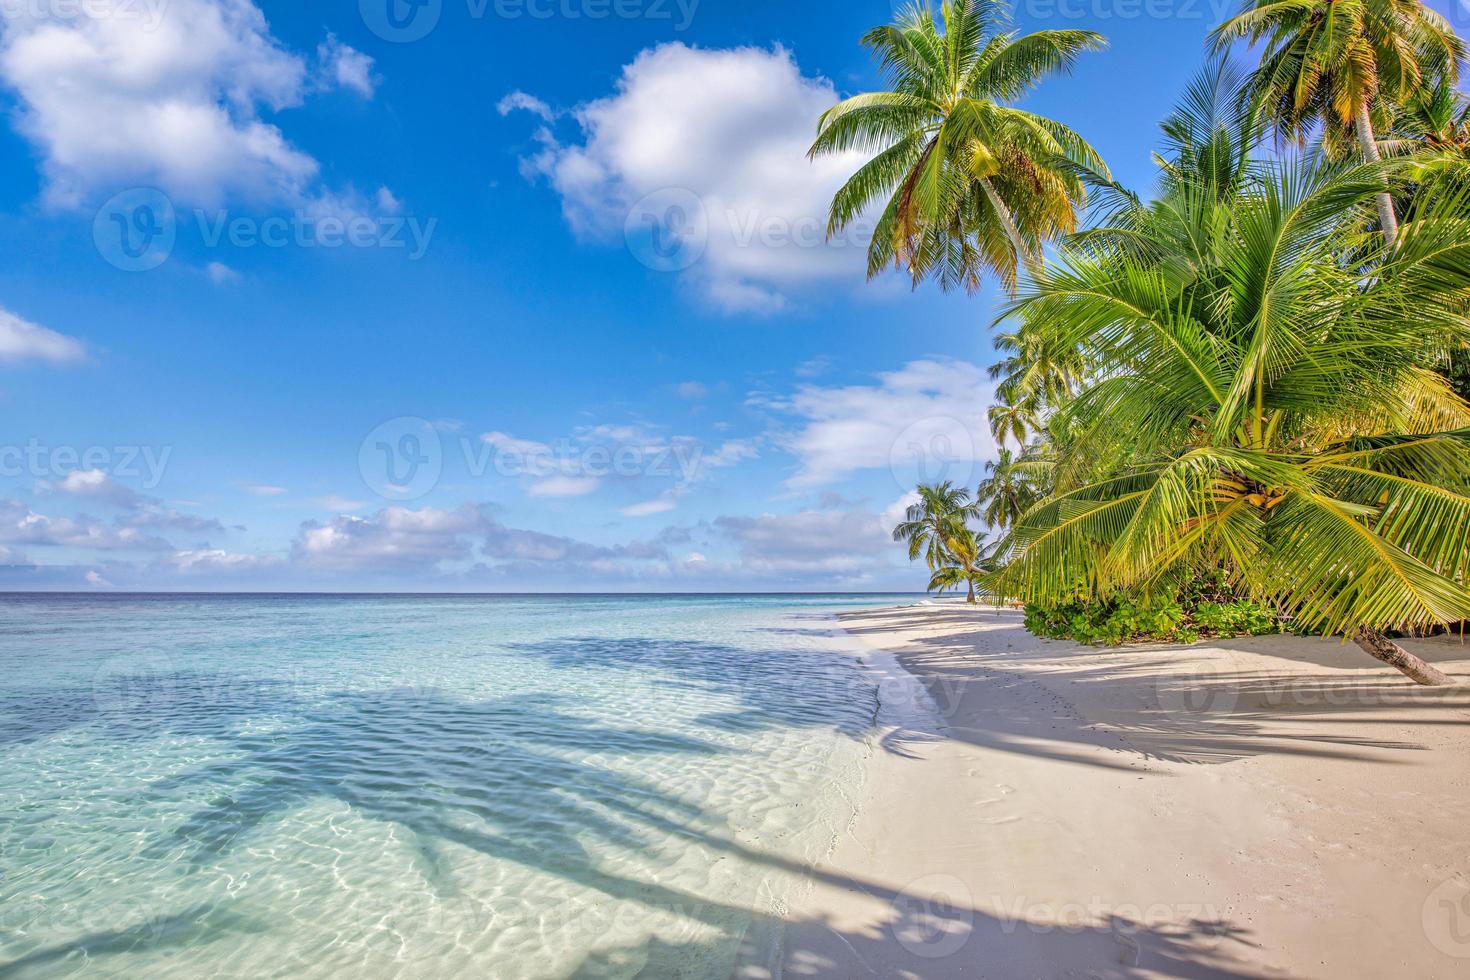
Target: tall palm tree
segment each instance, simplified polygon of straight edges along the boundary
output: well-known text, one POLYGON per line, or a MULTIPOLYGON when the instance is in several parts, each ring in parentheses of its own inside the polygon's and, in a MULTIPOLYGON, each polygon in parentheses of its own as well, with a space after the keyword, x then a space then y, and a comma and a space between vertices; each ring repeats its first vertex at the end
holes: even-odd
POLYGON ((905 519, 894 528, 893 537, 896 542, 907 542, 909 558, 912 562, 923 554, 931 571, 939 568, 943 562, 946 539, 961 533, 965 528, 967 520, 975 515, 975 506, 967 489, 947 481, 943 483, 917 486, 918 501, 906 508, 905 519))
POLYGON ((1063 246, 1060 259, 1007 311, 1056 344, 1076 346, 1099 373, 1058 416, 1073 428, 1064 456, 1126 461, 1084 484, 1065 485, 1030 509, 1014 526, 999 588, 1026 601, 1056 602, 1075 595, 1171 588, 1201 573, 1221 570, 1234 587, 1280 609, 1308 629, 1355 638, 1363 649, 1422 683, 1445 683, 1444 675, 1387 638, 1387 631, 1425 628, 1470 617, 1470 407, 1429 367, 1470 337, 1470 196, 1463 190, 1424 195, 1395 244, 1366 234, 1388 170, 1378 163, 1341 167, 1315 157, 1267 163, 1241 154, 1254 138, 1201 102, 1174 116, 1160 199, 1120 210, 1113 222, 1063 246))
POLYGON ((977 585, 981 585, 997 569, 994 557, 995 547, 984 545, 984 535, 978 535, 970 529, 964 529, 944 539, 943 563, 934 571, 927 589, 941 593, 948 589, 957 587, 962 583, 967 586, 967 602, 973 604, 977 601, 977 585))
POLYGON ((996 461, 987 462, 985 468, 987 475, 979 485, 976 496, 981 518, 992 527, 1003 529, 1011 527, 1038 499, 1037 487, 1021 463, 1009 449, 1001 448, 996 461))
MULTIPOLYGON (((1238 39, 1267 43, 1260 65, 1253 74, 1252 89, 1280 135, 1300 143, 1311 126, 1321 124, 1324 147, 1331 156, 1341 157, 1354 136, 1365 161, 1381 159, 1374 125, 1388 122, 1394 106, 1410 98, 1429 80, 1439 76, 1454 80, 1465 51, 1462 43, 1442 17, 1418 0, 1246 0, 1241 12, 1217 27, 1211 36, 1218 51, 1238 39)), ((1391 243, 1397 234, 1398 222, 1391 196, 1384 190, 1376 198, 1382 235, 1391 243)))
POLYGON ((877 57, 891 89, 847 98, 822 114, 810 157, 859 149, 875 153, 833 197, 827 230, 834 235, 859 218, 879 199, 886 199, 869 246, 868 271, 874 277, 892 263, 909 269, 915 285, 931 274, 945 287, 978 288, 983 274, 991 271, 1010 287, 1016 281, 1017 265, 1039 268, 1042 243, 1076 227, 1076 209, 1085 196, 1081 171, 1107 174, 1100 157, 1077 133, 1060 123, 1011 105, 1049 75, 1069 70, 1080 53, 1104 46, 1099 34, 1077 30, 1047 30, 1020 36, 1010 30, 1005 0, 946 0, 940 11, 942 30, 928 5, 905 7, 894 23, 871 30, 862 41, 877 57))

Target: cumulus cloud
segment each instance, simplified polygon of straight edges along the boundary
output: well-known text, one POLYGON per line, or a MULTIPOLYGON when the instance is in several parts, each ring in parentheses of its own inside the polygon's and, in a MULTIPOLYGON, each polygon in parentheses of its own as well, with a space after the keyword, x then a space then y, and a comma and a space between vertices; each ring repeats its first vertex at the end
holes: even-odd
POLYGON ((278 556, 231 553, 218 549, 180 550, 162 562, 179 573, 236 573, 275 568, 281 565, 282 561, 278 556))
POLYGON ((625 516, 645 516, 674 509, 677 500, 717 471, 758 455, 754 440, 728 439, 711 448, 705 441, 690 435, 668 435, 641 424, 604 424, 580 427, 569 436, 551 444, 498 431, 481 434, 482 453, 470 462, 473 470, 483 472, 492 468, 500 475, 530 479, 526 493, 539 497, 582 497, 597 491, 610 479, 637 485, 647 482, 666 484, 656 498, 622 508, 625 516))
MULTIPOLYGON (((790 294, 812 283, 862 279, 864 242, 858 234, 828 243, 825 238, 827 208, 834 192, 864 160, 857 151, 807 161, 816 116, 839 99, 829 80, 804 75, 791 54, 781 47, 707 50, 670 42, 642 52, 622 72, 613 95, 581 105, 572 113, 581 129, 579 142, 559 143, 545 127, 537 135, 542 150, 524 162, 524 169, 544 176, 561 196, 565 217, 577 233, 617 241, 641 207, 655 223, 675 213, 703 248, 699 260, 682 273, 716 306, 728 312, 770 313, 786 306, 790 294)), ((500 102, 501 112, 524 108, 549 122, 553 118, 543 102, 516 92, 500 102)))
POLYGON ((327 87, 339 87, 349 89, 366 98, 372 98, 379 80, 373 70, 374 59, 367 55, 339 41, 335 35, 329 33, 326 39, 319 46, 317 52, 323 84, 327 87))
POLYGON ((72 547, 103 551, 126 550, 169 550, 173 547, 165 539, 148 534, 136 527, 111 525, 84 514, 73 517, 52 517, 35 512, 22 502, 15 500, 0 500, 0 542, 46 547, 72 547))
POLYGON ((446 561, 468 559, 472 553, 471 535, 485 530, 487 518, 480 507, 467 504, 453 510, 428 507, 418 510, 395 506, 382 509, 370 518, 342 515, 329 522, 310 521, 303 524, 292 547, 292 559, 308 565, 342 569, 379 569, 400 566, 433 566, 446 561))
POLYGON ((292 560, 301 566, 356 572, 387 572, 411 569, 441 571, 477 558, 479 570, 533 569, 537 572, 615 570, 622 563, 659 561, 669 558, 665 546, 658 541, 600 545, 560 535, 510 527, 498 520, 487 505, 465 504, 453 509, 387 507, 368 517, 340 516, 329 522, 304 522, 292 547, 292 560))
POLYGON ((805 384, 789 397, 755 396, 752 403, 798 417, 797 427, 780 440, 780 445, 798 457, 799 469, 787 483, 794 489, 811 489, 827 485, 862 470, 890 467, 901 486, 946 479, 968 484, 977 473, 979 461, 994 458, 996 451, 984 408, 993 401, 993 385, 982 368, 964 361, 916 360, 895 371, 879 374, 877 384, 828 387, 805 384))
POLYGON ((31 322, 7 310, 0 308, 0 363, 13 363, 31 360, 36 360, 59 364, 83 360, 86 355, 86 348, 81 342, 31 322))
POLYGON ((157 499, 140 494, 115 480, 103 470, 74 470, 50 488, 56 491, 78 497, 107 503, 124 511, 115 521, 117 526, 125 528, 144 528, 193 532, 224 532, 224 527, 218 520, 184 513, 165 505, 157 499))
POLYGON ((737 545, 742 567, 749 573, 832 573, 855 574, 873 571, 877 565, 887 564, 894 551, 890 525, 885 526, 882 515, 862 509, 836 510, 813 509, 789 514, 765 514, 757 516, 722 516, 712 521, 714 528, 737 545))
MULTIPOLYGON (((254 0, 170 0, 166 5, 6 4, 0 42, 0 80, 18 94, 18 127, 38 147, 51 204, 76 206, 108 187, 153 184, 180 201, 214 206, 236 196, 267 202, 302 203, 320 170, 317 161, 292 145, 278 127, 261 119, 262 111, 277 111, 299 104, 311 86, 305 61, 279 44, 254 0)), ((335 83, 371 93, 371 60, 330 38, 324 47, 335 83)))

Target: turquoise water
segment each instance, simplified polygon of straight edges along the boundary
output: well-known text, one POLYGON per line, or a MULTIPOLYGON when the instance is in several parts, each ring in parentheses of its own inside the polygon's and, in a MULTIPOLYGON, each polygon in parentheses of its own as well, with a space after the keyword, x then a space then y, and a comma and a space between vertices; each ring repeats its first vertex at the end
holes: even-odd
POLYGON ((0 596, 0 976, 495 976, 729 976, 740 947, 761 949, 763 928, 801 888, 801 867, 830 847, 857 805, 877 700, 875 680, 831 639, 832 611, 904 601, 910 597, 630 597, 0 596))

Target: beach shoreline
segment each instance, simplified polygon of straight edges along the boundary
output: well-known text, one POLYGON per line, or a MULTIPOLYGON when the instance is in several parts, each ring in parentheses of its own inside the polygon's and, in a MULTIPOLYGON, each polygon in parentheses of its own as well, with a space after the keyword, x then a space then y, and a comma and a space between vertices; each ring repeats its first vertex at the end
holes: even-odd
MULTIPOLYGON (((838 617, 846 638, 906 672, 907 679, 874 661, 881 700, 866 802, 787 915, 781 959, 783 975, 860 977, 1460 977, 1470 968, 1470 836, 1462 828, 1470 792, 1470 687, 1426 689, 1337 641, 1279 636, 1103 649, 1031 637, 1017 613, 945 602, 844 613, 838 617)), ((1470 650, 1454 638, 1405 642, 1443 670, 1470 682, 1470 650)))

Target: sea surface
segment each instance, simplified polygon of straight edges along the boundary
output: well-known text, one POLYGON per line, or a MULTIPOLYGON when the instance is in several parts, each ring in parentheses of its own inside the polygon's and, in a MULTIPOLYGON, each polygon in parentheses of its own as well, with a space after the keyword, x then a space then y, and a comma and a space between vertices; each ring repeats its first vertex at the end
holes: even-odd
POLYGON ((182 977, 727 977, 737 965, 771 955, 778 916, 802 887, 802 867, 829 849, 861 800, 881 682, 832 636, 834 611, 915 601, 913 596, 719 596, 605 597, 0 595, 0 977, 182 977))

